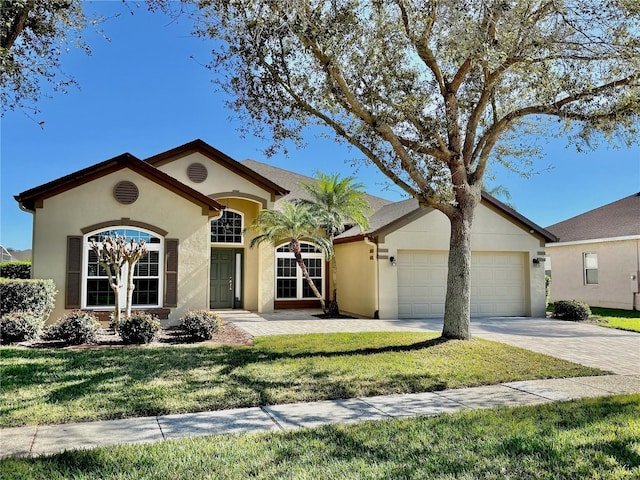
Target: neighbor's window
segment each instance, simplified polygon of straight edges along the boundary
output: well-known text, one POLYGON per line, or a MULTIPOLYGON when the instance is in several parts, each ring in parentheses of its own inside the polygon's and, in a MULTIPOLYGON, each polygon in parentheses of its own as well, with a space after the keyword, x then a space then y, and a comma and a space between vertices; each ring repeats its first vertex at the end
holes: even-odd
MULTIPOLYGON (((113 237, 117 234, 136 241, 144 240, 148 251, 135 265, 133 275, 134 288, 132 302, 132 306, 160 307, 161 277, 161 268, 162 240, 153 234, 140 230, 128 228, 115 228, 89 234, 85 238, 85 263, 83 284, 84 307, 103 307, 114 306, 115 300, 114 292, 110 286, 106 270, 98 264, 97 257, 90 246, 92 241, 99 243, 109 236, 113 237)), ((124 266, 122 274, 122 291, 119 292, 120 304, 123 309, 126 304, 126 288, 127 266, 124 266)))
MULTIPOLYGON (((304 278, 300 268, 299 268, 293 255, 288 248, 288 244, 279 246, 276 250, 276 299, 297 299, 316 298, 313 292, 304 278)), ((322 295, 324 295, 324 257, 321 251, 314 245, 310 243, 301 242, 301 250, 303 261, 313 282, 322 295)))
POLYGON ((583 253, 584 263, 584 283, 587 285, 598 285, 598 258, 596 253, 583 253))
POLYGON ((239 244, 243 244, 243 215, 240 213, 232 211, 227 209, 223 212, 222 216, 211 221, 211 242, 214 243, 239 244))

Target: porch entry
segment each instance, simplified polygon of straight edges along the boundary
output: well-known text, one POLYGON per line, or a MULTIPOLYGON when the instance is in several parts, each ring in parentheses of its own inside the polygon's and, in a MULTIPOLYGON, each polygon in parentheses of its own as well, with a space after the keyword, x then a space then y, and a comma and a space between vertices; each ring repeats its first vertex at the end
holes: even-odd
POLYGON ((235 308, 243 308, 242 276, 243 274, 243 249, 229 249, 211 248, 210 276, 210 309, 235 308))

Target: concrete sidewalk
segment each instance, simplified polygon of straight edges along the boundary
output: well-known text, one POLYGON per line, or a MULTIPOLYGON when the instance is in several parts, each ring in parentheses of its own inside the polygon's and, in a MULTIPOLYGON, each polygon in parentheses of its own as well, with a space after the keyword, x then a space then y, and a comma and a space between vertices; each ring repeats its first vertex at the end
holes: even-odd
POLYGON ((64 451, 122 444, 148 443, 180 438, 235 433, 251 433, 287 430, 339 423, 344 424, 370 420, 380 420, 397 417, 430 416, 467 409, 527 405, 589 397, 596 397, 630 393, 640 393, 640 375, 612 375, 608 376, 522 381, 489 386, 424 393, 389 395, 373 397, 256 407, 197 413, 71 424, 23 427, 0 429, 0 458, 16 456, 40 456, 64 451))

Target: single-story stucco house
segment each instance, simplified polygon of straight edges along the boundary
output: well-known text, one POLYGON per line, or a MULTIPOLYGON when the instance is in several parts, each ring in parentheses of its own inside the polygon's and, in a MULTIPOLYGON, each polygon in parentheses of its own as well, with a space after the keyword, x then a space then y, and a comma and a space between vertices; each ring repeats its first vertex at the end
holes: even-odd
POLYGON ((558 238, 558 242, 547 243, 547 253, 550 259, 550 267, 552 280, 550 300, 578 300, 593 306, 632 310, 640 308, 640 193, 637 193, 547 227, 558 238))
MULTIPOLYGON (((199 139, 144 160, 127 153, 21 193, 15 197, 23 209, 33 213, 33 278, 53 278, 60 293, 50 322, 73 308, 107 313, 114 297, 89 245, 91 241, 118 232, 146 242, 150 252, 138 263, 135 272, 134 308, 155 313, 166 324, 175 324, 187 310, 239 308, 260 312, 317 305, 285 245, 249 247, 253 232, 247 229, 261 209, 275 209, 280 201, 304 196, 300 183, 313 179, 251 160, 237 162, 199 139)), ((338 298, 342 311, 366 317, 399 318, 441 316, 443 312, 450 224, 440 211, 419 207, 415 199, 394 203, 369 195, 372 212, 367 232, 352 228, 337 238, 335 251, 338 264, 338 298)), ((474 315, 544 316, 545 300, 543 260, 546 242, 555 240, 554 236, 485 193, 477 210, 472 236, 472 307, 474 315)), ((307 243, 302 247, 312 278, 326 297, 332 290, 328 266, 315 246, 307 243)))

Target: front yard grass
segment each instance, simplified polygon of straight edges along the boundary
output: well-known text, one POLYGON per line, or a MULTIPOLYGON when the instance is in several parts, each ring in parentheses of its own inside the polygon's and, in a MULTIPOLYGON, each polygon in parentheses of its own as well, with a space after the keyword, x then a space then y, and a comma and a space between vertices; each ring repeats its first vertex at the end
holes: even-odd
POLYGON ((602 371, 510 346, 478 339, 471 341, 444 341, 432 333, 393 332, 319 335, 297 335, 257 338, 253 346, 186 346, 82 349, 30 349, 22 347, 0 347, 0 426, 50 424, 190 412, 384 394, 432 391, 528 379, 597 375, 602 371))
POLYGON ((591 307, 592 314, 591 318, 596 319, 601 326, 631 331, 640 332, 640 311, 614 309, 595 307, 591 307))
POLYGON ((525 407, 467 411, 448 415, 331 426, 281 433, 196 438, 146 445, 122 446, 70 452, 34 459, 0 459, 0 470, 4 479, 141 479, 154 478, 171 479, 214 478, 237 479, 446 479, 640 479, 640 395, 627 395, 525 407))

